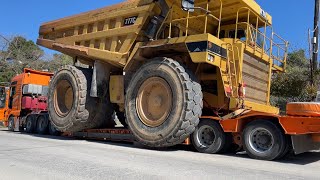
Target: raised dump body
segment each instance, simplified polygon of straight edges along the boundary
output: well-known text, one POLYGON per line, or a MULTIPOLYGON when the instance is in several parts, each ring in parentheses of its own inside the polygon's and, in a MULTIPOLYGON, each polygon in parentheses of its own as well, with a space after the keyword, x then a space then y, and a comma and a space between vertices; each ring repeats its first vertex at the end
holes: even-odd
POLYGON ((283 141, 281 146, 276 147, 262 142, 263 147, 250 147, 249 139, 241 134, 254 134, 264 140, 267 132, 272 134, 266 138, 271 141, 275 137, 285 140, 285 126, 280 126, 279 109, 270 105, 270 96, 271 76, 273 72, 284 72, 286 64, 288 42, 273 32, 272 17, 253 0, 157 0, 130 0, 119 4, 46 23, 40 27, 38 44, 68 54, 74 58, 75 64, 79 61, 89 65, 89 69, 70 66, 63 67, 56 73, 51 82, 49 92, 49 114, 53 123, 58 130, 76 132, 86 129, 110 127, 114 112, 124 125, 129 127, 136 140, 145 145, 156 147, 170 146, 181 142, 190 136, 193 143, 200 152, 216 153, 228 148, 230 144, 235 143, 247 150, 252 157, 263 159, 275 159, 286 153, 289 148, 288 140, 283 141), (221 135, 221 137, 210 137, 212 133, 221 135), (214 143, 216 138, 222 139, 221 143, 214 143), (264 129, 260 134, 259 128, 264 129))

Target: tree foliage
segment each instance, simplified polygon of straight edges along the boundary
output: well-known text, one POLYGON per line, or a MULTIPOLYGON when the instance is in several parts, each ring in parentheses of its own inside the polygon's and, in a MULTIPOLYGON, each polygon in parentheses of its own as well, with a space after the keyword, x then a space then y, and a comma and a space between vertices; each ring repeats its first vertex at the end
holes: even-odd
POLYGON ((288 102, 309 102, 314 100, 317 92, 317 87, 311 86, 310 79, 310 62, 306 56, 304 50, 299 50, 289 53, 287 63, 286 72, 273 75, 271 90, 272 100, 273 105, 279 106, 281 109, 285 109, 285 104, 288 102))
POLYGON ((73 62, 72 58, 66 55, 62 54, 58 54, 48 55, 37 45, 32 41, 25 38, 21 36, 16 36, 12 38, 7 38, 0 35, 0 82, 9 82, 11 78, 17 74, 22 73, 24 68, 31 68, 37 70, 47 70, 53 72, 63 65, 70 64, 73 62))

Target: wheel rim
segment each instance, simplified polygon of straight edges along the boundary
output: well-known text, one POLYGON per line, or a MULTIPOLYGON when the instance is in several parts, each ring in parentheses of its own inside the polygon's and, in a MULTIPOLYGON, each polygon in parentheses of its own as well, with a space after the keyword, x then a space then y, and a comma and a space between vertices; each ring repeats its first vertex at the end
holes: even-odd
POLYGON ((250 132, 249 137, 249 144, 252 149, 258 153, 263 153, 268 151, 273 148, 274 142, 274 138, 271 132, 268 130, 264 128, 257 128, 250 132))
POLYGON ((39 118, 39 125, 38 125, 40 130, 42 130, 43 129, 45 125, 44 126, 45 122, 44 124, 44 119, 43 118, 39 118))
POLYGON ((144 124, 150 127, 157 127, 161 125, 165 122, 171 111, 172 105, 172 91, 168 83, 163 79, 159 77, 153 77, 148 79, 143 83, 139 89, 137 98, 136 102, 137 112, 140 119, 144 124))
POLYGON ((197 139, 199 143, 202 147, 208 147, 212 145, 215 141, 216 136, 213 128, 207 125, 206 125, 199 127, 199 130, 197 132, 197 139))
POLYGON ((32 125, 32 124, 31 120, 28 120, 27 123, 26 128, 30 130, 32 125))
POLYGON ((62 80, 58 82, 56 87, 54 91, 54 108, 57 113, 60 117, 64 117, 68 115, 72 108, 73 104, 74 96, 73 89, 69 81, 65 80, 62 80))

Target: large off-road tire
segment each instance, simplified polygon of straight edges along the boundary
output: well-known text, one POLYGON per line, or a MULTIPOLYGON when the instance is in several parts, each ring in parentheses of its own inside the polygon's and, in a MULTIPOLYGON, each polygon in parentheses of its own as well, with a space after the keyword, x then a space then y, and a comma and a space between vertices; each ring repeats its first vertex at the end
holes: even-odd
POLYGON ((250 157, 257 159, 264 160, 273 160, 278 158, 284 155, 286 150, 287 145, 286 138, 284 134, 280 128, 275 123, 268 120, 257 120, 248 124, 243 131, 244 149, 250 157))
POLYGON ((135 74, 131 80, 126 92, 126 117, 128 125, 138 142, 150 147, 165 147, 175 145, 184 141, 195 129, 199 122, 199 118, 202 114, 203 98, 201 87, 192 73, 187 73, 186 69, 176 61, 168 58, 155 58, 141 67, 135 74))
POLYGON ((49 121, 49 125, 48 130, 50 135, 55 136, 60 136, 61 134, 61 132, 55 128, 53 124, 50 122, 49 121))
POLYGON ((37 130, 38 134, 42 134, 43 135, 48 133, 49 123, 49 122, 48 118, 44 115, 39 115, 37 119, 37 130))
POLYGON ((212 154, 223 153, 227 151, 231 146, 233 141, 232 136, 231 134, 227 133, 225 133, 219 123, 216 121, 208 119, 202 119, 191 136, 191 140, 193 145, 199 152, 212 154))
POLYGON ((108 122, 112 121, 113 108, 110 102, 108 91, 108 81, 101 83, 102 85, 98 86, 98 90, 99 94, 97 98, 90 97, 91 82, 93 69, 77 68, 73 66, 63 66, 55 75, 50 83, 48 104, 50 120, 56 128, 61 131, 76 132, 86 129, 107 127, 108 122))
POLYGON ((8 130, 10 131, 14 131, 14 116, 10 116, 8 120, 8 130))

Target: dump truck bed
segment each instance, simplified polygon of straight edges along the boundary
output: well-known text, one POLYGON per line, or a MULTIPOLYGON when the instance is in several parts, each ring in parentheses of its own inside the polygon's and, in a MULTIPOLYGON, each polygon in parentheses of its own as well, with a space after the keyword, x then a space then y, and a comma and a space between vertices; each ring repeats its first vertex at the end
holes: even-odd
MULTIPOLYGON (((150 41, 144 36, 144 29, 152 16, 159 13, 159 9, 152 0, 129 0, 122 3, 76 15, 45 23, 40 27, 39 34, 38 44, 47 48, 59 51, 74 57, 78 57, 84 60, 101 60, 117 66, 122 67, 126 64, 130 52, 137 41, 139 42, 150 41)), ((238 8, 239 10, 239 15, 246 19, 247 13, 244 13, 248 7, 259 15, 262 11, 260 7, 254 0, 222 0, 223 9, 222 14, 222 23, 233 23, 237 16, 238 8)), ((210 11, 219 17, 220 1, 210 1, 210 11)), ((167 4, 171 7, 181 8, 180 1, 172 0, 166 0, 167 4)), ((196 6, 204 6, 207 0, 198 0, 196 6)), ((271 17, 267 14, 263 15, 271 24, 271 17)), ((186 15, 186 12, 181 11, 182 14, 186 15)))

